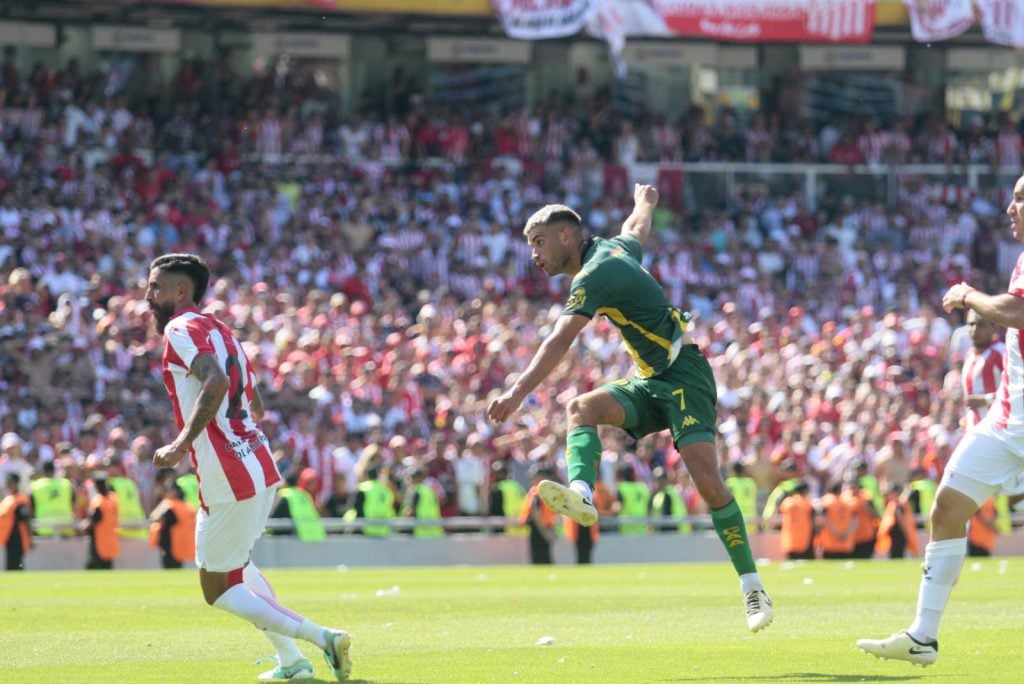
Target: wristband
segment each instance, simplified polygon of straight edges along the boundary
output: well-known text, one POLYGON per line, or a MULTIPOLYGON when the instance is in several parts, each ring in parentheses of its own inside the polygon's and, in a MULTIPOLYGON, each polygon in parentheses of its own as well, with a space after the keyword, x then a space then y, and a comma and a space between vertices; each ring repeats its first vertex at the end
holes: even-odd
POLYGON ((961 308, 966 309, 968 308, 966 304, 966 298, 969 293, 973 290, 973 288, 969 288, 965 290, 965 291, 961 299, 961 308))

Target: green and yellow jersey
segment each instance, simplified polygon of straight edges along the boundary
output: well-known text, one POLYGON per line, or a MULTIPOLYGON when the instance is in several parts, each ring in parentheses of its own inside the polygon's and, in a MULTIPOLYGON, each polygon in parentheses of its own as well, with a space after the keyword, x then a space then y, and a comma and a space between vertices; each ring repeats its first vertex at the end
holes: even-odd
POLYGON ((662 287, 641 264, 641 244, 633 236, 621 235, 611 239, 591 238, 584 250, 581 270, 573 279, 563 314, 577 314, 586 316, 603 315, 619 329, 642 377, 649 378, 666 370, 678 356, 690 316, 671 305, 662 287))

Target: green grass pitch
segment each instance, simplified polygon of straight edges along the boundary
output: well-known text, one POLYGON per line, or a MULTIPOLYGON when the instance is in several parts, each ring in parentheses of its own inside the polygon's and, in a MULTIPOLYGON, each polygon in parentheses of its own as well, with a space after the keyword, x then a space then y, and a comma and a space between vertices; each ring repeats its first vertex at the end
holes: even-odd
MULTIPOLYGON (((1024 559, 967 560, 943 625, 939 663, 927 669, 873 659, 854 647, 857 637, 885 637, 912 619, 919 574, 919 561, 774 564, 760 569, 777 607, 774 625, 755 636, 746 630, 738 584, 731 567, 721 564, 511 567, 399 568, 266 571, 282 602, 322 624, 344 628, 354 635, 352 681, 420 683, 482 682, 897 682, 922 680, 995 683, 1024 681, 1024 649, 1020 649, 1024 615, 1024 559), (536 645, 543 636, 554 639, 551 645, 536 645)), ((250 625, 203 604, 195 571, 0 574, 0 682, 248 682, 269 665, 255 666, 254 660, 273 653, 267 641, 250 625)), ((318 652, 301 643, 322 682, 329 675, 318 652)))

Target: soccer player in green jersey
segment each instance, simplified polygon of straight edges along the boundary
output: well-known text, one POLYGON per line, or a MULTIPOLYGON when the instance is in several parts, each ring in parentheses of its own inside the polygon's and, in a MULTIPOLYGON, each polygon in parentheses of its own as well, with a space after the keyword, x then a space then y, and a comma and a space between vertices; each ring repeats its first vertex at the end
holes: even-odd
POLYGON ((537 492, 548 505, 586 527, 597 522, 597 512, 592 503, 593 487, 602 450, 596 426, 607 425, 622 427, 636 439, 668 428, 698 491, 710 508, 714 526, 740 578, 749 628, 756 633, 771 623, 774 611, 755 566, 742 514, 720 475, 715 445, 717 389, 710 366, 695 344, 687 343, 685 335, 691 317, 672 305, 658 282, 641 266, 641 248, 650 234, 652 213, 659 199, 656 188, 637 184, 634 191, 635 207, 615 239, 584 236, 580 215, 565 205, 548 205, 536 212, 523 228, 535 263, 550 276, 565 274, 573 278, 567 303, 551 334, 543 342, 525 371, 488 408, 489 419, 500 424, 517 411, 525 397, 554 370, 582 328, 596 315, 603 315, 619 329, 639 372, 629 380, 618 380, 567 402, 567 457, 570 486, 550 481, 541 482, 537 492))

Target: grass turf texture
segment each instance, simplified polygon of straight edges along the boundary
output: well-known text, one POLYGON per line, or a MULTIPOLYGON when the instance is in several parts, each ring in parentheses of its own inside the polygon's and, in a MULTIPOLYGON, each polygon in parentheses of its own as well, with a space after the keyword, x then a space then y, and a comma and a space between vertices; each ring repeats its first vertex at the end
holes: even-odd
MULTIPOLYGON (((354 637, 352 681, 395 682, 896 682, 925 679, 952 682, 1020 682, 1024 677, 1024 653, 1019 647, 1023 623, 1024 559, 967 561, 944 621, 939 662, 925 671, 902 662, 878 661, 854 648, 857 637, 883 637, 907 625, 912 617, 919 576, 919 561, 775 564, 760 569, 776 604, 776 622, 757 636, 747 632, 737 579, 726 564, 443 568, 394 568, 335 570, 267 570, 282 602, 321 624, 348 629, 354 637), (535 645, 545 635, 554 639, 553 645, 535 645)), ((255 628, 202 602, 195 571, 0 574, 0 682, 247 682, 272 665, 253 665, 256 659, 274 652, 255 628)), ((330 678, 318 651, 300 643, 321 682, 330 678)))

